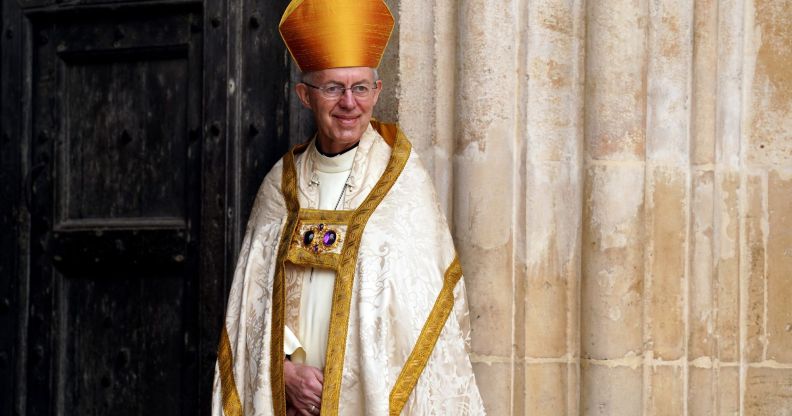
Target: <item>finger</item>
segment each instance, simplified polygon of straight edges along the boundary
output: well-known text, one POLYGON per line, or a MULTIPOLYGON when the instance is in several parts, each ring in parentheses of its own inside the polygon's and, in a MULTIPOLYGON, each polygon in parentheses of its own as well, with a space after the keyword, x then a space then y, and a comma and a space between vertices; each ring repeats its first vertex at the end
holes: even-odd
POLYGON ((309 379, 306 384, 311 390, 321 392, 322 388, 322 384, 319 380, 315 379, 309 379))
POLYGON ((323 383, 323 373, 321 370, 317 369, 316 370, 315 372, 316 378, 320 383, 323 383))
POLYGON ((319 413, 318 411, 318 407, 313 405, 307 405, 306 408, 302 409, 301 411, 304 416, 314 416, 314 415, 319 413))
POLYGON ((313 381, 313 382, 309 384, 307 393, 308 392, 311 398, 315 397, 319 399, 316 401, 321 401, 322 389, 322 385, 315 381, 313 381))

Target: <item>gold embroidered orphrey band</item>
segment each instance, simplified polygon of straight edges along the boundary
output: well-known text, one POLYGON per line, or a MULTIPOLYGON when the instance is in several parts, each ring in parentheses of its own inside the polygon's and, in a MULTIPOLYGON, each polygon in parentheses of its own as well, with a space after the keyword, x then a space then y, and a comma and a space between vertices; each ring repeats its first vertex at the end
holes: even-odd
POLYGON ((445 272, 443 286, 437 298, 411 353, 407 359, 396 381, 389 398, 389 416, 399 416, 427 363, 443 327, 453 308, 454 302, 453 290, 462 275, 461 265, 456 257, 445 272))
POLYGON ((227 416, 241 416, 242 412, 242 406, 237 391, 233 375, 233 358, 229 338, 225 325, 223 325, 220 337, 220 342, 218 350, 218 363, 220 371, 223 407, 224 411, 227 416))

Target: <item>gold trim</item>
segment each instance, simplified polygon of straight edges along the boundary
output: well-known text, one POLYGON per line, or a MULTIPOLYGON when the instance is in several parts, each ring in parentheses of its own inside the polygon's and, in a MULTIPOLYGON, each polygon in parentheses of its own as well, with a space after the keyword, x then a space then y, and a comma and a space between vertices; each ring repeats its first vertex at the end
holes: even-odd
MULTIPOLYGON (((342 250, 340 262, 335 282, 329 329, 321 408, 321 416, 334 416, 338 414, 343 367, 348 329, 350 307, 354 277, 362 233, 369 218, 399 177, 410 155, 411 145, 396 127, 396 136, 393 144, 391 157, 382 175, 367 197, 355 211, 349 222, 347 230, 347 241, 342 250)), ((372 121, 372 126, 379 131, 384 124, 372 121)), ((390 137, 393 130, 381 135, 390 137)))
POLYGON ((270 353, 270 378, 274 415, 286 415, 285 385, 283 375, 284 354, 283 345, 284 331, 285 285, 285 262, 288 256, 289 247, 298 222, 299 204, 297 196, 296 171, 294 164, 294 154, 305 150, 307 144, 296 146, 284 156, 281 186, 288 212, 287 219, 282 232, 277 257, 276 270, 273 283, 272 304, 270 353))
POLYGON ((453 308, 454 302, 453 291, 462 274, 462 269, 456 257, 445 272, 443 286, 438 296, 410 355, 407 359, 391 391, 389 402, 390 416, 399 416, 426 365, 444 325, 453 308))
POLYGON ((307 209, 301 209, 299 215, 300 222, 306 222, 317 223, 322 222, 326 224, 331 224, 342 225, 348 223, 355 212, 351 210, 341 210, 335 211, 329 210, 307 209))
POLYGON ((223 408, 226 416, 238 416, 242 415, 242 407, 236 387, 233 372, 233 356, 229 339, 226 327, 223 325, 220 336, 220 341, 218 349, 218 364, 220 375, 223 408))
POLYGON ((307 250, 299 249, 299 250, 291 250, 287 257, 288 261, 296 265, 308 267, 314 267, 333 270, 336 270, 340 259, 340 255, 335 253, 313 253, 307 250))

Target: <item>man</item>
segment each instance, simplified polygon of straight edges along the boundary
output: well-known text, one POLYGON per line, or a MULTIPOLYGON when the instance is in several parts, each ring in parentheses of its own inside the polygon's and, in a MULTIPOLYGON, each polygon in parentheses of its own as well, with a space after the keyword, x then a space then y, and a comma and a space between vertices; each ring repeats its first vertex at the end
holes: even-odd
POLYGON ((221 335, 213 396, 213 415, 400 415, 477 415, 485 413, 466 350, 468 327, 463 281, 451 238, 428 175, 397 126, 372 121, 371 115, 383 86, 375 73, 393 26, 393 18, 382 0, 294 0, 284 14, 279 29, 304 78, 295 90, 303 104, 313 111, 318 131, 313 141, 290 150, 265 178, 254 203, 229 296, 225 325, 221 335))

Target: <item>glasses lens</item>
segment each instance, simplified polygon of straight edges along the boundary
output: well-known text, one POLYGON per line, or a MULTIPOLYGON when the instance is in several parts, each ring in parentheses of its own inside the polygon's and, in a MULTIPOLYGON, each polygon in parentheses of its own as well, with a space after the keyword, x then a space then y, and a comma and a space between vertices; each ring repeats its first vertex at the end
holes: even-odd
POLYGON ((355 85, 351 87, 351 89, 353 94, 358 97, 366 97, 368 96, 370 91, 370 87, 366 85, 355 85))
POLYGON ((322 91, 326 97, 331 98, 337 98, 341 96, 344 90, 344 88, 340 86, 336 85, 331 85, 323 88, 322 91))

